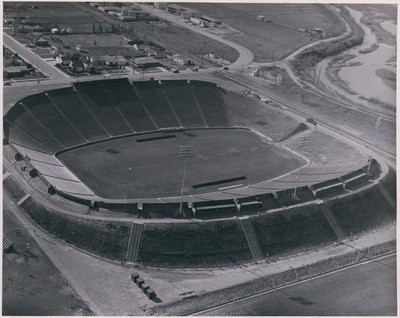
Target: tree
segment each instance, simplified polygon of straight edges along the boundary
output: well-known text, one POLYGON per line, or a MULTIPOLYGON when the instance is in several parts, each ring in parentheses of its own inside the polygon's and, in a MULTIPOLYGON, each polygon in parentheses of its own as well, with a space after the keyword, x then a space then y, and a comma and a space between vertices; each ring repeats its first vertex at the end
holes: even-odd
POLYGON ((96 33, 96 28, 94 23, 93 22, 92 29, 93 33, 96 33))
POLYGON ((114 24, 111 25, 112 30, 111 28, 112 32, 112 33, 116 33, 116 28, 114 24))
POLYGON ((101 33, 103 32, 103 28, 101 24, 100 23, 98 29, 100 34, 101 33))

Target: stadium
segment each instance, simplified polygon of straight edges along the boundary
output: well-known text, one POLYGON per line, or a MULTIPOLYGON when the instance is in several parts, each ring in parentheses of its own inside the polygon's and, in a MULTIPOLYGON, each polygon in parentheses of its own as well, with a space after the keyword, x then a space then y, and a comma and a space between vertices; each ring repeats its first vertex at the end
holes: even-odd
POLYGON ((16 195, 21 207, 40 227, 78 248, 110 259, 151 265, 176 267, 195 266, 207 267, 236 264, 289 252, 304 245, 327 245, 372 228, 378 222, 395 220, 394 186, 396 177, 392 170, 386 171, 375 158, 362 164, 339 167, 309 166, 306 158, 274 145, 266 136, 249 127, 235 125, 229 117, 224 98, 225 91, 215 83, 197 80, 130 81, 126 78, 73 83, 71 87, 51 90, 28 96, 18 101, 4 117, 5 144, 9 145, 21 167, 28 170, 30 177, 40 179, 48 193, 44 201, 26 195, 22 190, 16 195))

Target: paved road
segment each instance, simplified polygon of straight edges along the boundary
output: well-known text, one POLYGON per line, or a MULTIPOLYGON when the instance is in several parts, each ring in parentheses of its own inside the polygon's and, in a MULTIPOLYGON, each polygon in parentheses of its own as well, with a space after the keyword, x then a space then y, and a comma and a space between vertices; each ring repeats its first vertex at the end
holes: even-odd
POLYGON ((248 49, 236 43, 223 38, 218 35, 212 34, 202 29, 198 26, 195 26, 189 23, 182 22, 182 18, 172 15, 162 10, 158 10, 151 6, 147 5, 141 5, 142 9, 162 19, 166 20, 190 30, 198 33, 227 45, 238 51, 239 57, 236 61, 229 65, 229 69, 240 69, 249 64, 253 60, 254 56, 252 52, 248 49))
POLYGON ((38 59, 40 60, 39 65, 39 70, 46 75, 50 77, 49 78, 58 82, 68 82, 70 79, 70 77, 58 69, 51 65, 41 58, 39 57, 29 49, 5 33, 3 33, 3 45, 7 47, 14 52, 18 54, 26 61, 31 64, 37 68, 38 64, 38 59))
POLYGON ((202 313, 201 315, 214 316, 299 316, 317 315, 342 316, 354 316, 358 315, 383 316, 396 315, 396 254, 391 256, 349 268, 271 292, 202 313))

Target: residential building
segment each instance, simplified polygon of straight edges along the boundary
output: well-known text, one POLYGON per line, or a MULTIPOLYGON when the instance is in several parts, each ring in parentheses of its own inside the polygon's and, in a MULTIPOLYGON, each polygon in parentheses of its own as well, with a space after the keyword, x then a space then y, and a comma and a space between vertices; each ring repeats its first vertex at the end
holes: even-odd
POLYGON ((74 60, 70 62, 69 66, 70 70, 74 73, 81 73, 85 71, 85 67, 82 61, 81 61, 74 60))
POLYGON ((217 25, 222 23, 221 22, 221 21, 211 17, 203 15, 201 18, 203 21, 206 21, 206 23, 212 23, 217 25))
POLYGON ((71 56, 57 56, 56 58, 56 62, 62 66, 69 66, 71 62, 71 56))
POLYGON ((192 61, 186 57, 180 54, 174 54, 172 57, 173 60, 179 64, 184 66, 191 65, 192 63, 192 61))
POLYGON ((159 61, 155 59, 152 57, 143 57, 141 58, 135 58, 133 63, 136 67, 144 69, 152 67, 156 67, 160 65, 159 61))
POLYGON ((22 77, 26 74, 27 74, 29 70, 28 69, 26 66, 8 66, 3 69, 3 76, 6 78, 15 78, 22 77))

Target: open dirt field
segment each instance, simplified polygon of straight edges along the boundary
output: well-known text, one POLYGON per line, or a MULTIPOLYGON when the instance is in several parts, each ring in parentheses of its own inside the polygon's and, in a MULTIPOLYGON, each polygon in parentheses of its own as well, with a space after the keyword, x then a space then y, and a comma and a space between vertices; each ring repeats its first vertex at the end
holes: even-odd
POLYGON ((335 14, 320 4, 247 4, 231 4, 185 3, 184 6, 194 8, 198 10, 203 14, 210 16, 217 19, 230 26, 239 30, 241 34, 225 36, 226 38, 237 43, 242 45, 251 50, 254 54, 256 62, 268 62, 272 60, 272 56, 274 53, 274 59, 280 59, 292 52, 296 49, 320 37, 320 34, 302 32, 298 31, 299 26, 307 31, 314 31, 314 28, 320 28, 324 30, 327 36, 332 36, 340 34, 344 31, 344 26, 335 14), (255 18, 259 15, 263 15, 272 22, 260 21, 255 18))
POLYGON ((23 17, 29 16, 33 22, 54 27, 55 23, 61 28, 72 28, 75 33, 84 33, 92 31, 93 24, 102 24, 103 29, 112 28, 107 22, 74 7, 71 3, 65 2, 38 2, 20 3, 18 8, 16 8, 17 3, 13 2, 9 2, 5 7, 5 12, 10 12, 14 15, 19 15, 23 17), (32 5, 38 6, 36 10, 28 7, 32 5))
POLYGON ((159 133, 123 138, 91 145, 62 153, 57 157, 98 195, 105 198, 118 198, 179 196, 182 184, 184 165, 184 160, 179 157, 179 145, 191 145, 195 147, 195 157, 187 159, 187 172, 185 178, 185 194, 212 192, 219 188, 239 184, 250 184, 273 178, 297 168, 298 160, 294 156, 262 141, 259 137, 247 130, 231 129, 215 130, 192 130, 186 133, 176 133, 173 138, 155 140, 137 143, 138 139, 164 135, 159 133), (221 181, 227 179, 245 177, 246 178, 235 182, 222 182, 218 184, 194 189, 193 186, 204 183, 221 181))
POLYGON ((87 315, 91 313, 86 306, 77 295, 75 300, 74 292, 70 288, 68 282, 56 268, 36 242, 17 219, 12 215, 13 213, 9 204, 5 203, 3 206, 3 232, 14 244, 15 251, 3 254, 3 292, 2 313, 5 315, 19 315, 23 316, 34 315, 38 316, 49 315, 60 315, 64 316, 77 315, 87 315), (26 244, 30 243, 29 248, 26 244))

